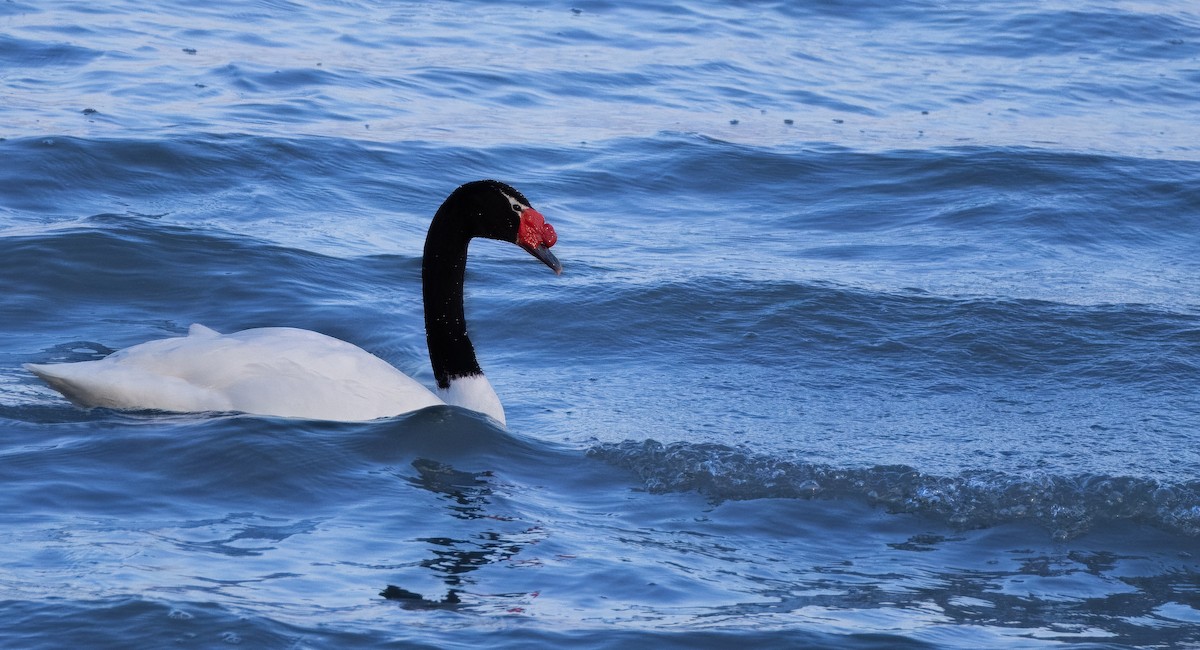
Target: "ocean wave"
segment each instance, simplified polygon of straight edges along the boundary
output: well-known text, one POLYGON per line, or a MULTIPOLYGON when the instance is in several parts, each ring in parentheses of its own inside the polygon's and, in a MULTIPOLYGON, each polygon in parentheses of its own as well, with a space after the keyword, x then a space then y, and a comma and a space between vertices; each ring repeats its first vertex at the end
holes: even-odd
POLYGON ((1200 537, 1200 481, 1168 483, 1149 478, 1124 476, 1029 474, 1020 476, 986 470, 968 471, 949 476, 939 476, 902 465, 844 468, 776 457, 737 447, 682 442, 665 445, 654 440, 600 444, 588 450, 588 455, 634 472, 652 493, 698 492, 716 501, 776 498, 863 498, 894 513, 912 513, 936 518, 963 529, 988 527, 1016 521, 1032 520, 1045 527, 1057 539, 1072 539, 1113 521, 1138 521, 1191 537, 1200 537))
POLYGON ((1193 313, 1137 304, 1076 305, 995 297, 943 297, 917 290, 875 291, 818 282, 752 281, 737 278, 702 276, 693 279, 611 287, 587 285, 534 300, 535 308, 485 301, 507 321, 534 328, 539 314, 553 303, 561 325, 543 333, 546 341, 566 346, 584 340, 604 357, 672 353, 700 362, 761 364, 814 375, 814 367, 836 369, 852 359, 911 381, 980 378, 1029 380, 1036 377, 1089 386, 1099 381, 1147 385, 1169 393, 1188 382, 1200 366, 1200 319, 1193 313), (593 321, 598 315, 621 327, 595 328, 593 321))
POLYGON ((65 43, 56 43, 18 38, 6 35, 0 35, 0 62, 17 67, 39 68, 48 67, 69 67, 82 65, 102 56, 103 52, 97 50, 65 43))

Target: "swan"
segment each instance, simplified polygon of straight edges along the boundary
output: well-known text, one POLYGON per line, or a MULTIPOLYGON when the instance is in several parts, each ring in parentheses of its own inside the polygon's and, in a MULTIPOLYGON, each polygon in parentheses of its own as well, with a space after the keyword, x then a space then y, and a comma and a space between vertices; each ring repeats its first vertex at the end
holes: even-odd
POLYGON ((362 421, 393 416, 440 404, 455 405, 485 414, 506 425, 502 403, 480 368, 466 328, 463 305, 463 281, 469 242, 477 236, 517 243, 559 275, 563 266, 549 249, 557 242, 555 230, 518 190, 497 180, 469 182, 453 191, 433 216, 424 246, 422 270, 423 303, 428 350, 437 385, 437 394, 376 356, 352 344, 317 332, 285 327, 254 328, 224 335, 200 324, 192 324, 186 336, 154 340, 123 349, 98 360, 57 364, 23 364, 26 368, 79 407, 178 412, 239 412, 257 415, 340 421, 362 421))

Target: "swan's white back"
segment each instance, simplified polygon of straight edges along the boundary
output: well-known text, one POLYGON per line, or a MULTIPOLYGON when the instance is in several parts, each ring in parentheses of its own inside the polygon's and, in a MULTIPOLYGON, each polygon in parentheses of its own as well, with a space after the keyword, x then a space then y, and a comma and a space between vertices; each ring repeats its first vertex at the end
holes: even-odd
MULTIPOLYGON (((347 421, 360 421, 401 414, 445 402, 429 390, 379 358, 352 344, 315 332, 291 328, 258 328, 224 335, 201 325, 192 325, 188 336, 151 341, 124 349, 97 361, 48 365, 26 364, 27 368, 78 405, 119 409, 153 409, 176 412, 235 411, 261 415, 347 421)), ((503 412, 482 411, 503 423, 503 412)), ((500 407, 490 384, 486 390, 500 407)))

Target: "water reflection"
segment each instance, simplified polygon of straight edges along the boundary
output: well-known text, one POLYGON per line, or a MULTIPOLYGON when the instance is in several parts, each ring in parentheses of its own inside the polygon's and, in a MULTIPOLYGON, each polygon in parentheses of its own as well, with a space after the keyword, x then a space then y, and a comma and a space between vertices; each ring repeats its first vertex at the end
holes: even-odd
MULTIPOLYGON (((489 471, 473 472, 459 470, 446 463, 420 458, 411 463, 417 474, 406 478, 411 484, 438 495, 452 517, 463 522, 470 522, 470 532, 458 525, 455 536, 430 536, 415 539, 428 545, 432 557, 418 562, 420 566, 433 572, 446 586, 446 594, 443 598, 428 597, 397 585, 389 585, 379 594, 385 598, 401 602, 408 608, 456 607, 463 603, 463 597, 474 583, 473 573, 489 565, 510 562, 528 546, 538 543, 543 538, 541 526, 520 521, 512 517, 493 512, 493 473, 489 471)), ((528 593, 514 594, 472 595, 478 597, 528 597, 528 593)))

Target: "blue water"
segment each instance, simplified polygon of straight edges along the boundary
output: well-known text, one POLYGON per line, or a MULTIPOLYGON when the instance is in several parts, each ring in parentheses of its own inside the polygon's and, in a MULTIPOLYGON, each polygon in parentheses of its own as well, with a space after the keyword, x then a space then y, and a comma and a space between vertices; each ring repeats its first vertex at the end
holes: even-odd
POLYGON ((242 647, 267 648, 426 647, 1184 648, 1200 646, 1200 13, 1193 2, 976 2, 650 3, 91 2, 0 2, 0 279, 0 646, 17 648, 242 647), (22 369, 21 363, 83 360, 201 323, 223 331, 282 324, 318 330, 358 344, 431 385, 420 315, 420 252, 430 215, 458 183, 495 177, 517 186, 558 229, 561 278, 505 243, 475 242, 468 274, 468 319, 482 363, 506 406, 509 430, 449 406, 373 423, 339 424, 221 414, 178 415, 78 410, 22 369))

